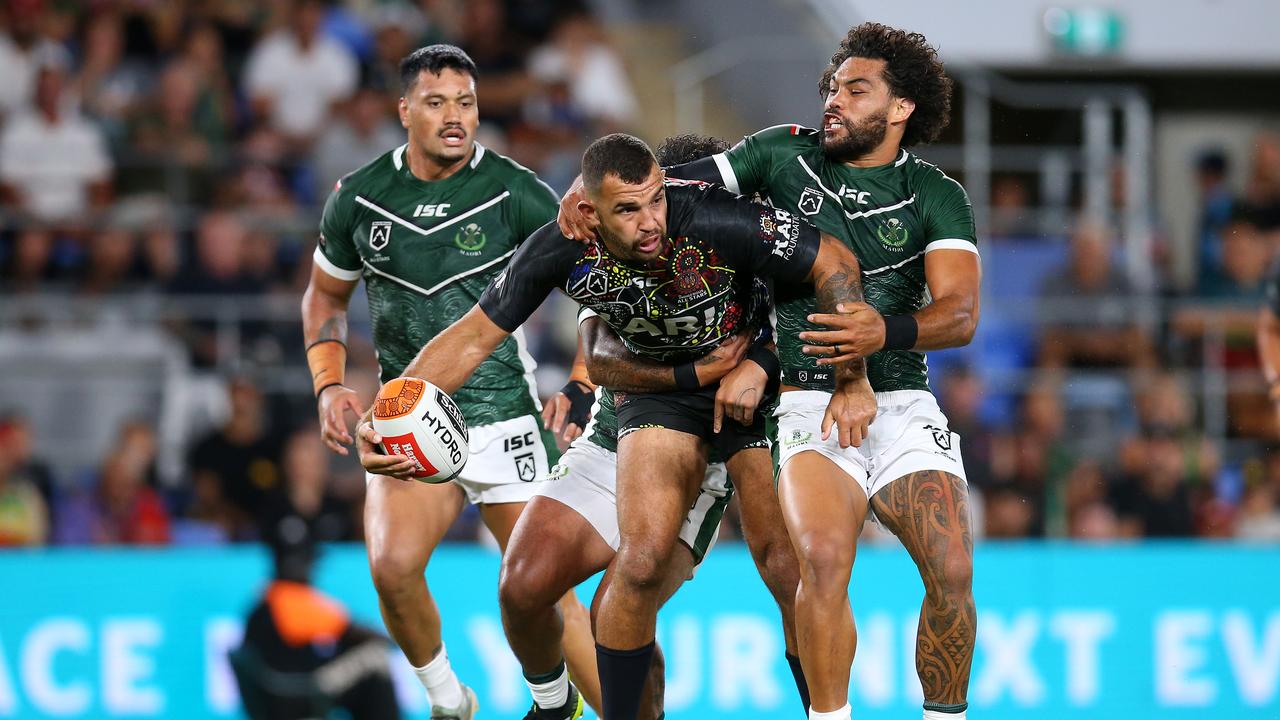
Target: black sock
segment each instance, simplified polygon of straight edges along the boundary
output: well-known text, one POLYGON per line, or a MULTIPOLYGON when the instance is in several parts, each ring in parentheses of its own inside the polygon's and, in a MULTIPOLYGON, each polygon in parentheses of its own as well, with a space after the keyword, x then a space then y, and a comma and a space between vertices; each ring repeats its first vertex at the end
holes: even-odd
POLYGON ((792 675, 805 710, 806 717, 810 709, 810 693, 801 663, 799 657, 787 652, 785 656, 791 671, 792 675))
POLYGON ((655 643, 651 642, 646 645, 632 650, 615 650, 596 644, 597 662, 601 688, 603 717, 609 720, 632 720, 636 718, 653 657, 655 643))

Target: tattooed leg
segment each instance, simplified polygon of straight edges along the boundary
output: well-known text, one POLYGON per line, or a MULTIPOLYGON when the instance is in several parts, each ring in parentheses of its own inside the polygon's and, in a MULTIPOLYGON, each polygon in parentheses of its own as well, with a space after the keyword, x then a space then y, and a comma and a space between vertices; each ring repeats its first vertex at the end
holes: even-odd
POLYGON ((871 504, 876 515, 901 541, 917 565, 926 591, 918 629, 916 665, 927 705, 962 705, 966 700, 976 633, 976 615, 971 586, 973 546, 966 483, 956 476, 936 470, 917 472, 898 479, 875 494, 871 504))

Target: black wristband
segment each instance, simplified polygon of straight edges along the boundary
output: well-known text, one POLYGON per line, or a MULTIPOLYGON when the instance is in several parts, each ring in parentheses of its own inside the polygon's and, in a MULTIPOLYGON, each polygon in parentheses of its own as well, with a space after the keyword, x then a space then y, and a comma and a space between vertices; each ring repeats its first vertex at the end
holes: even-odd
POLYGON ((918 324, 916 319, 910 315, 883 316, 885 327, 885 340, 883 350, 909 350, 915 347, 918 335, 918 324))
POLYGON ((767 376, 771 379, 780 376, 781 371, 779 359, 775 352, 763 343, 759 343, 750 347, 745 358, 756 363, 765 371, 767 376))
POLYGON ((332 387, 337 386, 342 387, 344 383, 336 382, 332 382, 321 387, 316 393, 315 396, 318 402, 324 391, 332 387))
POLYGON ((346 343, 343 340, 335 338, 323 338, 308 344, 305 349, 307 351, 316 346, 326 343, 332 342, 341 345, 345 348, 347 347, 346 343))
POLYGON ((588 389, 584 383, 570 379, 560 391, 570 402, 570 407, 566 417, 567 422, 576 425, 580 428, 585 428, 590 418, 590 414, 595 398, 594 393, 588 389))
POLYGON ((701 386, 697 376, 695 367, 692 362, 674 366, 674 374, 676 386, 679 390, 686 391, 697 391, 701 386))

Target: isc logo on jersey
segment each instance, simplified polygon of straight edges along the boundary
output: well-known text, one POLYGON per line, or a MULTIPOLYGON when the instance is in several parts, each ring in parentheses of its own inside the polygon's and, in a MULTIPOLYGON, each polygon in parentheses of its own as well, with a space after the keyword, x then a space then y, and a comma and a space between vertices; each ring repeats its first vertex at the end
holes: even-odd
POLYGON ((423 217, 446 217, 448 209, 451 207, 451 203, 442 203, 440 204, 418 204, 413 214, 414 218, 423 217))
POLYGON ((403 455, 414 461, 417 467, 413 477, 424 482, 441 483, 453 480, 461 471, 469 458, 468 433, 464 417, 454 401, 440 389, 422 379, 409 377, 395 379, 381 386, 375 402, 372 422, 374 430, 381 435, 383 452, 392 455, 403 455))

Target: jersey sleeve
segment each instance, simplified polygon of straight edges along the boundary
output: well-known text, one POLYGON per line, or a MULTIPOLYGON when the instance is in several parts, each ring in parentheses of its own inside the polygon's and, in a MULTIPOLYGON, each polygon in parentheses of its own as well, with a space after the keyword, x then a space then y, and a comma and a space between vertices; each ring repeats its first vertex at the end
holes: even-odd
POLYGON ((355 244, 353 231, 354 227, 351 204, 340 181, 327 198, 323 211, 320 227, 320 236, 314 255, 314 263, 328 274, 342 280, 354 281, 361 277, 362 262, 355 244))
POLYGON ((922 198, 929 198, 929 202, 925 207, 924 227, 926 235, 925 252, 946 249, 959 249, 978 253, 975 224, 972 206, 965 190, 955 181, 939 172, 939 177, 932 186, 919 193, 922 198))
POLYGON ((553 190, 533 173, 529 173, 514 189, 515 193, 512 216, 512 229, 518 242, 522 242, 540 228, 557 218, 559 199, 553 190))
POLYGON ((718 167, 725 188, 736 194, 751 194, 765 190, 774 165, 775 156, 780 148, 790 146, 794 139, 802 129, 797 125, 778 125, 748 136, 728 150, 712 157, 718 167))
POLYGON ((512 257, 507 266, 488 286, 479 299, 479 306, 492 321, 507 332, 513 332, 528 319, 554 289, 563 285, 573 265, 573 253, 581 253, 581 245, 562 236, 554 219, 528 237, 512 257))
POLYGON ((733 260, 738 267, 748 268, 755 277, 773 278, 786 283, 800 283, 806 280, 816 259, 820 242, 820 231, 789 212, 731 195, 722 190, 710 190, 696 213, 696 222, 712 239, 716 247, 733 260))

